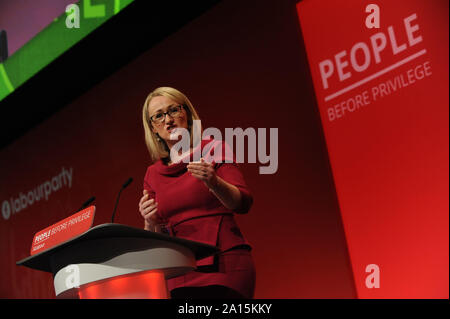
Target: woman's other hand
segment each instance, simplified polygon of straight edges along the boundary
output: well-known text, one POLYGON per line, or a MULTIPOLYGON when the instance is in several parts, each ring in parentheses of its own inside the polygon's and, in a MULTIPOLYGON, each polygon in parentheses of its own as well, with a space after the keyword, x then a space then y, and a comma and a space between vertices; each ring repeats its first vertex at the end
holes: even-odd
POLYGON ((155 231, 155 228, 162 222, 158 214, 157 215, 158 209, 158 203, 153 199, 149 199, 149 193, 147 190, 143 190, 143 195, 139 203, 139 211, 145 222, 145 230, 155 231))

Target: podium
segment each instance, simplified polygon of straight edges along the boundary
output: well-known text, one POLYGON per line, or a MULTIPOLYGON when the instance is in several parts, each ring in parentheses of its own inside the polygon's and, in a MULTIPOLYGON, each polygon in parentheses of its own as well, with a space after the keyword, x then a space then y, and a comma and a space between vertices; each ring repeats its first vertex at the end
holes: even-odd
POLYGON ((167 288, 166 280, 186 273, 196 269, 196 260, 210 256, 220 251, 217 247, 176 237, 118 224, 101 224, 66 242, 17 262, 17 265, 23 266, 53 274, 56 298, 77 298, 84 299, 97 298, 104 299, 117 298, 126 299, 130 298, 137 299, 143 298, 160 299, 171 298, 167 288))

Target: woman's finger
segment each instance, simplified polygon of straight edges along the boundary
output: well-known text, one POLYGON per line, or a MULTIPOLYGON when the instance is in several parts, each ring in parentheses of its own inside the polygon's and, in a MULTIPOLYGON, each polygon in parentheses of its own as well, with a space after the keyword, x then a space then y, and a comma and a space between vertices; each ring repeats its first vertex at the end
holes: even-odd
POLYGON ((206 162, 198 163, 197 163, 192 162, 187 165, 188 169, 189 167, 196 168, 201 168, 210 166, 210 164, 206 162))
POLYGON ((150 200, 145 201, 140 204, 139 209, 141 210, 146 208, 150 205, 154 203, 154 199, 150 199, 150 200))
POLYGON ((144 207, 146 207, 151 204, 155 202, 155 201, 154 199, 150 199, 148 200, 143 202, 142 205, 144 207))
POLYGON ((159 210, 156 208, 154 209, 143 216, 145 220, 149 222, 153 222, 156 221, 156 212, 159 210))
POLYGON ((157 207, 153 207, 152 209, 144 214, 144 218, 147 219, 151 216, 157 212, 157 207))
POLYGON ((207 171, 208 170, 204 169, 191 168, 187 170, 192 173, 203 174, 207 172, 207 171))
POLYGON ((145 215, 147 213, 155 207, 157 206, 156 202, 155 204, 151 204, 146 206, 142 206, 140 209, 141 215, 145 215))
POLYGON ((142 196, 139 203, 139 206, 143 205, 142 204, 148 196, 148 194, 147 194, 143 196, 142 196))
POLYGON ((158 206, 157 203, 144 207, 146 208, 142 208, 141 213, 144 215, 148 213, 148 212, 152 210, 158 206))
POLYGON ((157 210, 158 212, 157 208, 154 208, 153 210, 144 216, 144 219, 148 221, 157 221, 159 220, 159 216, 157 214, 157 210))
POLYGON ((197 171, 206 172, 210 172, 214 171, 214 169, 210 167, 191 167, 187 169, 190 171, 192 170, 197 171))
POLYGON ((211 173, 215 172, 215 171, 214 167, 210 164, 208 163, 204 163, 204 165, 191 165, 193 166, 188 165, 188 170, 196 170, 205 171, 211 173))

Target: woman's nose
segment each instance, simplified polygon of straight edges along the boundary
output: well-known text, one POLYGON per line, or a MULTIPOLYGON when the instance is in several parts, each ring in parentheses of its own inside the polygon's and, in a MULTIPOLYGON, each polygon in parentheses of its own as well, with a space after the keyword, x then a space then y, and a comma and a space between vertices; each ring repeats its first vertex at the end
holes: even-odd
POLYGON ((165 121, 166 125, 168 123, 172 123, 174 120, 174 118, 167 114, 165 116, 165 121))

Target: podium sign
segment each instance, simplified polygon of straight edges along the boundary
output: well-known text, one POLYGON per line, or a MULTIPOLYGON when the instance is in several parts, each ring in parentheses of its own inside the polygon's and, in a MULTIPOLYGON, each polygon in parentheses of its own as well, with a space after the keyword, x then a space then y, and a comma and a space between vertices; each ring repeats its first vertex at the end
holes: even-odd
POLYGON ((91 206, 74 214, 36 233, 34 237, 30 251, 31 256, 49 249, 67 241, 85 232, 92 227, 95 211, 95 206, 91 206))

